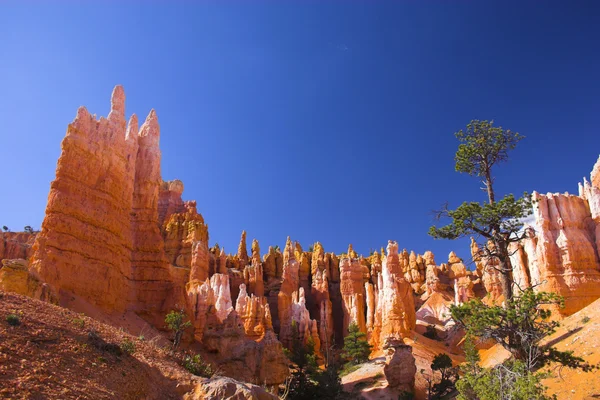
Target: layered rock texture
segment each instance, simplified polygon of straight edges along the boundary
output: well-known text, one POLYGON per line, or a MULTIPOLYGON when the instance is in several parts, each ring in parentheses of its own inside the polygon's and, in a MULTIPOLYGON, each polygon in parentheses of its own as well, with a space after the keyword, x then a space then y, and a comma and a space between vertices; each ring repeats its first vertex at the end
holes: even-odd
POLYGON ((527 238, 516 247, 511 261, 514 267, 515 281, 522 287, 534 286, 536 290, 560 293, 565 299, 565 308, 558 311, 565 315, 571 315, 600 297, 600 269, 599 256, 600 230, 600 185, 599 175, 600 163, 596 163, 592 172, 592 183, 585 180, 580 186, 579 195, 553 193, 543 194, 533 192, 535 225, 526 228, 527 238))
POLYGON ((17 232, 0 232, 0 261, 4 259, 28 259, 32 253, 32 247, 36 237, 37 233, 17 232))
MULTIPOLYGON (((140 128, 135 114, 126 122, 124 91, 118 85, 113 92, 109 117, 98 119, 80 107, 63 140, 55 178, 51 185, 44 221, 38 234, 0 232, 0 288, 64 304, 76 298, 108 314, 119 315, 132 311, 155 327, 162 328, 165 314, 176 307, 184 310, 193 322, 193 338, 213 355, 223 372, 241 380, 271 385, 283 382, 289 371, 283 348, 313 341, 319 357, 327 357, 332 346, 340 346, 350 324, 355 322, 377 351, 387 350, 389 375, 396 386, 409 388, 414 380, 414 358, 401 342, 415 331, 432 325, 444 331, 452 326, 449 306, 485 296, 495 303, 503 300, 494 261, 483 257, 475 241, 470 248, 475 269, 471 271, 453 251, 446 262, 438 265, 432 252, 419 253, 399 249, 397 242, 389 241, 386 248, 362 258, 350 245, 345 254, 327 253, 318 241, 307 250, 288 237, 283 251, 270 246, 264 255, 256 238, 247 246, 247 234, 243 231, 235 254, 228 254, 217 245, 210 247, 208 226, 199 212, 195 201, 183 201, 184 184, 180 180, 163 181, 160 170, 159 127, 157 115, 152 110, 140 128)), ((571 314, 600 297, 600 160, 592 171, 591 182, 584 180, 579 195, 535 193, 535 224, 527 228, 528 237, 511 249, 516 286, 557 292, 566 298, 565 314, 571 314)))

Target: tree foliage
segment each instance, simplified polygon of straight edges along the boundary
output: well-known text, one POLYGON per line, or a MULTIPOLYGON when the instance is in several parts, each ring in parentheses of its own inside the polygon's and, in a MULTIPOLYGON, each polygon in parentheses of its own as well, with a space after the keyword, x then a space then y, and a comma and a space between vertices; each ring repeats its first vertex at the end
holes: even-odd
POLYGON ((509 256, 509 244, 520 240, 524 237, 522 219, 532 213, 532 199, 527 192, 520 199, 509 193, 497 202, 493 182, 492 167, 499 163, 508 161, 508 155, 524 137, 517 132, 495 126, 493 121, 472 120, 467 126, 466 130, 461 130, 455 133, 459 146, 455 156, 456 171, 480 178, 484 186, 482 189, 487 193, 487 202, 465 202, 453 210, 446 205, 436 212, 437 220, 448 219, 449 223, 440 227, 432 226, 428 232, 433 238, 454 239, 474 235, 481 239, 482 256, 498 259, 499 263, 494 268, 499 271, 505 300, 512 297, 512 268, 509 256))
POLYGON ((451 358, 446 353, 440 353, 435 356, 431 365, 432 372, 440 372, 440 381, 433 385, 433 392, 436 397, 434 398, 441 398, 454 390, 454 383, 457 378, 457 371, 453 366, 451 358))
POLYGON ((470 337, 478 337, 482 339, 492 339, 509 351, 515 360, 522 362, 527 371, 533 371, 549 362, 554 361, 570 367, 581 368, 587 371, 591 368, 583 359, 573 356, 571 352, 561 352, 546 345, 541 344, 542 339, 554 332, 559 325, 557 321, 550 320, 551 312, 548 306, 563 306, 564 302, 563 298, 554 293, 536 292, 529 287, 506 302, 505 307, 495 306, 488 306, 479 299, 474 299, 461 305, 451 307, 451 314, 458 324, 464 328, 470 337))
POLYGON ((360 331, 358 325, 352 321, 348 328, 348 334, 344 339, 344 346, 342 356, 351 364, 359 364, 368 361, 372 346, 366 341, 366 334, 360 331))
POLYGON ((460 394, 456 399, 463 400, 549 400, 557 398, 545 395, 546 387, 540 382, 546 375, 528 372, 523 362, 511 359, 504 363, 489 369, 478 368, 465 373, 456 384, 458 390, 460 394))
POLYGON ((296 322, 292 320, 292 341, 291 350, 283 349, 286 355, 291 362, 291 375, 289 384, 282 398, 288 400, 306 400, 318 398, 325 400, 335 400, 340 398, 342 391, 341 380, 339 377, 337 367, 333 364, 326 366, 325 370, 321 370, 318 365, 315 353, 315 345, 312 338, 308 338, 306 345, 299 337, 299 331, 296 322))
POLYGON ((174 335, 173 346, 174 351, 178 346, 185 330, 192 326, 191 321, 185 321, 186 315, 183 310, 173 310, 167 314, 165 318, 165 322, 168 328, 172 331, 174 335))

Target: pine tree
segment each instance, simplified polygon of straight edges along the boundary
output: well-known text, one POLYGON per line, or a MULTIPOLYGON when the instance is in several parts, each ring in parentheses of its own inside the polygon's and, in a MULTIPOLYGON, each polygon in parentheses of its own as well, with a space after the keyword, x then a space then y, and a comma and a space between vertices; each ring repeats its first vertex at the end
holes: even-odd
POLYGON ((348 334, 344 339, 344 346, 342 356, 347 359, 350 364, 359 364, 368 361, 372 346, 366 341, 366 334, 360 331, 358 325, 354 322, 349 325, 348 334))

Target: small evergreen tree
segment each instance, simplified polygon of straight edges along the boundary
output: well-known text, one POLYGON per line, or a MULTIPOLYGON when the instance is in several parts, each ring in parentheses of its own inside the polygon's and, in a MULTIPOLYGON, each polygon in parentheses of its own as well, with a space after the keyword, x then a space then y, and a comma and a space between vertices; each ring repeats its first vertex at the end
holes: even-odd
POLYGON ((451 358, 446 353, 440 353, 434 357, 431 366, 432 372, 439 372, 441 376, 439 382, 433 385, 434 398, 441 398, 448 393, 452 392, 454 389, 454 382, 457 378, 456 369, 453 367, 451 358))
POLYGON ((465 202, 452 211, 445 206, 437 212, 437 219, 446 218, 450 220, 448 224, 440 227, 432 226, 428 232, 433 238, 454 239, 475 235, 482 240, 481 255, 498 260, 498 266, 493 268, 498 271, 505 300, 513 296, 512 265, 510 259, 509 244, 520 241, 524 237, 522 220, 532 213, 532 199, 526 192, 522 198, 515 198, 513 194, 508 194, 500 200, 496 199, 496 194, 493 184, 495 180, 492 173, 492 168, 499 163, 508 161, 508 152, 515 149, 523 136, 518 133, 494 125, 494 121, 486 121, 472 120, 464 131, 460 130, 454 134, 460 143, 455 156, 455 168, 457 172, 464 173, 479 178, 487 195, 487 202, 465 202))
POLYGON ((308 338, 306 345, 300 340, 298 327, 296 321, 292 321, 292 350, 284 349, 285 354, 290 360, 292 364, 291 369, 291 379, 285 394, 282 398, 289 400, 311 400, 317 398, 324 400, 334 400, 338 399, 342 392, 341 380, 338 374, 338 370, 334 364, 328 365, 324 371, 319 368, 315 352, 315 345, 312 338, 308 338))
POLYGON ((540 344, 543 338, 554 332, 559 325, 557 321, 550 320, 551 310, 543 308, 549 305, 563 306, 564 300, 554 293, 536 292, 529 287, 506 302, 505 306, 488 306, 479 299, 474 299, 461 305, 451 307, 451 313, 453 318, 467 333, 471 337, 478 337, 482 339, 493 339, 511 353, 515 360, 522 362, 527 371, 533 371, 549 362, 554 361, 564 365, 589 371, 592 367, 585 363, 583 359, 573 356, 572 352, 564 352, 540 344))
POLYGON ((173 350, 175 350, 178 346, 185 330, 192 326, 191 321, 185 321, 186 315, 183 310, 175 311, 177 310, 173 310, 167 314, 165 318, 165 322, 168 328, 174 333, 173 350))
POLYGON ((352 321, 348 328, 348 334, 344 339, 344 346, 342 356, 351 364, 356 365, 368 361, 372 346, 366 341, 366 334, 360 331, 358 325, 352 321))
POLYGON ((6 232, 10 231, 8 230, 10 229, 6 226, 3 226, 2 229, 6 232))
POLYGON ((29 225, 24 227, 24 232, 30 233, 33 234, 34 232, 33 228, 29 225))

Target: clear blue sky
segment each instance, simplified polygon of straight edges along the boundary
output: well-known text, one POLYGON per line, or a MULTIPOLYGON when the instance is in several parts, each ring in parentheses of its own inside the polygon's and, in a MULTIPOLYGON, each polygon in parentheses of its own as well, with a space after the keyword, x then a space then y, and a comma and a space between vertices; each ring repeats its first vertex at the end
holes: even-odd
POLYGON ((350 242, 363 254, 394 239, 403 247, 421 252, 431 248, 442 263, 452 248, 465 258, 469 252, 465 242, 434 241, 426 234, 432 219, 430 212, 447 199, 453 207, 464 200, 483 200, 478 181, 454 172, 455 132, 472 119, 489 119, 527 136, 509 162, 496 170, 499 193, 531 191, 577 192, 577 182, 589 173, 600 152, 600 2, 519 1, 293 2, 160 2, 119 4, 115 1, 84 5, 72 0, 60 6, 36 2, 0 2, 0 148, 2 153, 0 223, 18 231, 25 225, 40 226, 62 139, 80 104, 99 115, 108 115, 113 85, 125 86, 127 112, 144 117, 154 107, 161 123, 162 178, 184 180, 184 199, 195 199, 209 226, 211 240, 234 252, 243 228, 264 247, 284 243, 287 234, 305 246, 319 239, 328 251, 342 252, 350 242))

